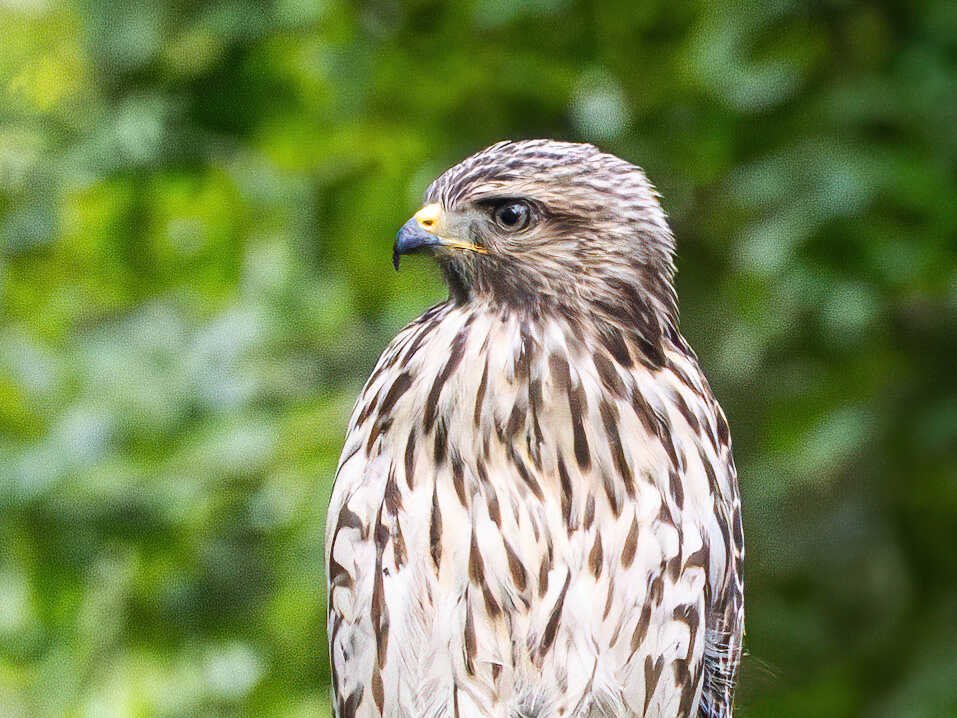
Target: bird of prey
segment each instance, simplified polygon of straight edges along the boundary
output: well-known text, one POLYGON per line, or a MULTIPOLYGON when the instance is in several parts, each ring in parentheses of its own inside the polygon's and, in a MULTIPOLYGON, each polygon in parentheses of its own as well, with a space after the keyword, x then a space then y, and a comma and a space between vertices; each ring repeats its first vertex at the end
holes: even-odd
POLYGON ((426 203, 396 236, 393 261, 410 252, 427 252, 439 263, 450 290, 448 300, 429 309, 400 332, 381 356, 354 409, 336 476, 327 522, 328 628, 336 715, 410 718, 730 717, 743 628, 743 541, 740 506, 728 425, 678 325, 673 236, 653 187, 638 167, 589 145, 533 139, 497 143, 444 172, 427 190, 426 203))

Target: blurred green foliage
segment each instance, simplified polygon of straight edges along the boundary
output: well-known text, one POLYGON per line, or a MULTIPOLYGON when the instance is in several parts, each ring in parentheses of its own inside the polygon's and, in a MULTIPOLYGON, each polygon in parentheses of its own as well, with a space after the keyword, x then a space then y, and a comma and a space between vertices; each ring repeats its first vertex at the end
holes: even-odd
POLYGON ((4 0, 0 13, 0 716, 328 715, 321 546, 325 503, 351 404, 380 351, 401 325, 444 294, 428 262, 409 262, 397 276, 389 266, 391 239, 432 177, 459 158, 499 138, 541 136, 589 140, 644 166, 662 191, 679 239, 683 325, 731 418, 745 502, 749 560, 749 650, 739 702, 741 716, 947 716, 957 714, 957 19, 953 2, 728 2, 485 0, 457 3, 321 0, 95 1, 4 0))

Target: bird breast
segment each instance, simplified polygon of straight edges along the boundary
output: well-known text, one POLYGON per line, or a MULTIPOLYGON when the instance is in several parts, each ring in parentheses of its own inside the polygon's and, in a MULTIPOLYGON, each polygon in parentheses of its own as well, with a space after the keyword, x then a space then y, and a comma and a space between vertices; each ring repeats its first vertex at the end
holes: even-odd
POLYGON ((634 348, 616 358, 597 336, 588 336, 558 317, 539 319, 442 304, 405 329, 386 351, 357 404, 336 483, 327 535, 332 612, 347 617, 371 616, 380 685, 390 674, 405 687, 382 697, 417 706, 412 715, 438 715, 449 685, 460 686, 459 705, 474 705, 478 715, 510 715, 499 711, 530 708, 530 715, 571 715, 582 700, 618 715, 629 715, 659 696, 649 676, 678 660, 693 666, 703 653, 704 631, 699 629, 707 571, 722 569, 706 551, 714 498, 705 463, 719 451, 717 420, 691 395, 708 395, 693 362, 676 355, 667 372, 642 365, 634 348))

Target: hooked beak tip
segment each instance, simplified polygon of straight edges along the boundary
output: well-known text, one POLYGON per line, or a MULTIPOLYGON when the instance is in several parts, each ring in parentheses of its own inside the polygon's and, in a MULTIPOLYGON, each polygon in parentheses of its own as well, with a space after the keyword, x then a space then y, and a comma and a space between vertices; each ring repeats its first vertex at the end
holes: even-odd
POLYGON ((439 238, 422 228, 414 217, 406 222, 397 233, 393 250, 393 265, 398 271, 400 256, 426 248, 437 246, 442 242, 439 238))

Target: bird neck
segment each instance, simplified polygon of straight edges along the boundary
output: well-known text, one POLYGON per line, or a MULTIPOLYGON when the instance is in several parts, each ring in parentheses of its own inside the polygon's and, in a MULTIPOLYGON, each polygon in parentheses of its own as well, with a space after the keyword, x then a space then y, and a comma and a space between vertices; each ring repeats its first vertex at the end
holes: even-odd
POLYGON ((534 285, 519 286, 498 281, 494 283, 469 283, 464 275, 457 271, 456 265, 449 265, 444 269, 450 292, 448 303, 468 312, 489 313, 505 321, 540 330, 552 323, 567 327, 568 334, 585 342, 596 338, 614 354, 621 356, 635 353, 640 363, 659 369, 664 363, 666 349, 673 348, 686 354, 689 350, 678 329, 678 313, 674 292, 669 286, 658 292, 650 292, 641 287, 610 279, 603 282, 597 290, 585 291, 587 284, 576 281, 565 294, 552 293, 534 285))

